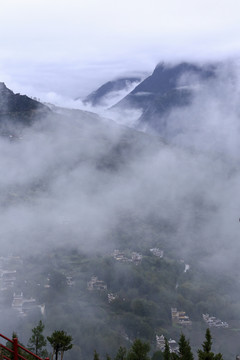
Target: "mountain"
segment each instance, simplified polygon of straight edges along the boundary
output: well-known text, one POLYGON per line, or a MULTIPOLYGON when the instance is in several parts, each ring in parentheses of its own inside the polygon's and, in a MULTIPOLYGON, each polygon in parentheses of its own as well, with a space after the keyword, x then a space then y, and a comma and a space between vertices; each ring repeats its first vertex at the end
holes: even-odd
MULTIPOLYGON (((0 183, 1 243, 2 254, 14 254, 13 259, 2 256, 0 263, 2 270, 16 269, 16 281, 11 288, 1 292, 0 307, 0 319, 10 333, 14 329, 28 340, 30 327, 34 328, 36 318, 40 318, 39 305, 45 314, 46 334, 56 327, 65 329, 76 338, 71 359, 92 359, 94 348, 103 359, 106 353, 113 358, 119 345, 128 347, 138 337, 150 342, 154 352, 156 335, 162 334, 176 338, 183 332, 188 336, 196 349, 201 345, 199 338, 206 326, 201 314, 208 314, 229 323, 229 328, 211 328, 225 359, 231 359, 240 352, 239 341, 240 316, 239 283, 239 201, 237 196, 240 176, 238 164, 238 116, 233 117, 226 107, 238 110, 238 92, 228 88, 224 81, 224 104, 213 119, 203 111, 207 126, 213 127, 214 138, 212 143, 228 143, 228 130, 235 130, 230 132, 229 141, 236 155, 236 162, 226 156, 227 161, 213 151, 205 154, 162 142, 159 137, 115 124, 92 113, 50 106, 49 114, 31 127, 23 128, 19 141, 6 141, 0 137, 2 178, 0 183), (36 300, 35 311, 18 318, 12 305, 14 292, 36 300), (171 307, 187 313, 192 322, 191 329, 172 322, 171 307), (101 285, 92 290, 88 283, 101 285), (100 289, 107 285, 106 291, 100 289)), ((149 97, 158 96, 167 112, 172 106, 179 107, 191 100, 196 77, 206 80, 214 76, 214 70, 205 76, 203 69, 182 70, 176 67, 155 70, 156 74, 140 87, 150 93, 149 97), (159 81, 153 81, 158 72, 163 79, 160 90, 159 81), (183 89, 190 94, 188 99, 183 89)), ((22 123, 22 116, 40 109, 45 113, 45 106, 12 92, 3 84, 1 100, 2 117, 22 123)), ((161 113, 160 102, 151 101, 148 108, 161 113)), ((204 141, 205 132, 199 138, 204 141)))
POLYGON ((49 113, 51 111, 48 107, 37 101, 32 99, 25 95, 20 95, 19 93, 15 94, 12 90, 8 89, 4 82, 0 82, 0 122, 2 126, 4 122, 5 123, 10 121, 12 122, 24 125, 28 125, 32 123, 37 117, 43 116, 49 113))
MULTIPOLYGON (((91 93, 83 100, 84 103, 93 106, 108 106, 109 101, 113 100, 113 103, 116 103, 135 87, 141 80, 141 77, 128 77, 120 78, 107 82, 91 93)), ((77 100, 80 98, 76 99, 77 100)))
POLYGON ((137 109, 142 111, 142 115, 139 119, 139 126, 147 124, 147 125, 161 132, 164 125, 162 117, 164 115, 174 108, 186 106, 190 104, 194 91, 194 87, 199 80, 204 81, 209 80, 215 76, 216 65, 206 65, 202 66, 185 62, 175 65, 167 65, 163 63, 158 64, 152 74, 144 80, 137 86, 125 97, 112 108, 115 110, 137 109))

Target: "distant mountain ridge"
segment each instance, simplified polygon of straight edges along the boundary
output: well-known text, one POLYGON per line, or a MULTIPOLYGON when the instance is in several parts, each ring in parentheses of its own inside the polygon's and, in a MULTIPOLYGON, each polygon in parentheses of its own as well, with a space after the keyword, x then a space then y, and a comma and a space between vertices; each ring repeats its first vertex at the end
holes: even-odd
MULTIPOLYGON (((126 90, 126 92, 130 92, 134 86, 141 82, 141 77, 134 76, 130 76, 128 77, 124 77, 118 78, 114 80, 109 81, 104 84, 84 98, 83 101, 84 104, 88 104, 92 106, 99 106, 103 105, 106 101, 107 97, 111 96, 115 93, 124 90, 126 90)), ((79 98, 75 99, 78 100, 79 98)))
MULTIPOLYGON (((208 79, 214 76, 215 70, 215 65, 208 65, 201 67, 197 65, 189 63, 181 63, 177 65, 168 66, 163 63, 157 65, 152 74, 144 80, 137 86, 122 100, 115 107, 128 106, 134 106, 138 108, 144 108, 151 100, 151 96, 158 95, 163 95, 167 93, 177 89, 180 91, 179 86, 179 82, 181 78, 185 75, 193 75, 198 76, 202 79, 208 79)), ((189 85, 189 81, 185 80, 185 84, 180 85, 185 86, 189 85)))
POLYGON ((185 62, 175 65, 167 65, 163 63, 158 64, 151 75, 144 80, 138 85, 125 97, 112 108, 119 111, 126 109, 138 109, 142 111, 142 114, 138 121, 140 126, 145 124, 161 132, 163 125, 162 116, 175 107, 180 107, 190 105, 192 98, 194 85, 197 80, 206 81, 214 77, 215 77, 216 65, 214 64, 199 65, 185 62))

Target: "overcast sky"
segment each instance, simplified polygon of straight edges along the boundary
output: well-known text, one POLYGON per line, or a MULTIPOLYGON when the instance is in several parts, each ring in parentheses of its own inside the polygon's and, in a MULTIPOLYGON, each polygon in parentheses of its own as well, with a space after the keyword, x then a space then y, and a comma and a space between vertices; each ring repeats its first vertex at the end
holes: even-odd
POLYGON ((40 95, 44 93, 55 93, 66 96, 75 97, 86 94, 105 81, 128 72, 141 71, 151 72, 158 62, 164 60, 171 61, 185 59, 220 59, 224 57, 238 56, 240 52, 240 0, 117 0, 9 0, 1 3, 0 22, 0 42, 1 46, 0 65, 0 80, 4 82, 15 91, 25 92, 29 95, 40 95))

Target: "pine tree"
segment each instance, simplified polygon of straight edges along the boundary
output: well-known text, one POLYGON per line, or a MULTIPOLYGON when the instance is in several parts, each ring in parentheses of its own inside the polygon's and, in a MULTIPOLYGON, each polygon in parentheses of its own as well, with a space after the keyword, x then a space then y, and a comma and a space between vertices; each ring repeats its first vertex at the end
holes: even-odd
POLYGON ((157 350, 157 351, 153 353, 151 360, 164 360, 164 356, 162 351, 161 350, 157 350))
POLYGON ((43 334, 44 327, 45 327, 42 321, 40 320, 38 324, 35 328, 32 329, 32 335, 28 342, 28 348, 37 355, 43 358, 47 357, 47 351, 45 348, 47 344, 47 342, 43 334))
POLYGON ((212 337, 209 328, 206 330, 205 339, 207 339, 203 342, 202 346, 203 350, 198 349, 198 359, 201 360, 223 360, 221 352, 215 355, 211 350, 212 342, 212 337))
POLYGON ((125 347, 120 346, 116 355, 114 359, 115 360, 126 360, 127 356, 127 351, 125 347))
POLYGON ((62 330, 60 331, 54 331, 51 336, 48 336, 47 339, 51 345, 53 349, 55 356, 55 360, 58 360, 58 355, 60 351, 61 353, 61 360, 63 359, 64 352, 69 350, 72 348, 73 344, 71 343, 72 341, 72 336, 68 335, 62 330))
POLYGON ((187 341, 183 333, 180 337, 179 342, 178 341, 179 348, 178 359, 183 360, 194 360, 194 358, 191 349, 190 344, 188 339, 187 341))
MULTIPOLYGON (((7 357, 12 360, 14 359, 14 357, 13 353, 8 352, 7 350, 3 349, 2 355, 6 356, 7 357)), ((11 350, 13 350, 13 343, 9 341, 6 342, 6 347, 11 350)), ((26 356, 26 354, 22 349, 18 348, 18 354, 24 356, 26 356)), ((18 339, 18 336, 16 332, 13 332, 12 335, 12 340, 16 338, 18 339)), ((21 344, 18 340, 18 344, 22 346, 24 345, 22 344, 21 344)))
MULTIPOLYGON (((8 351, 4 350, 3 351, 3 355, 6 355, 9 359, 13 360, 13 353, 9 353, 8 351)), ((6 342, 6 347, 9 349, 13 350, 13 343, 9 341, 6 342)), ((12 341, 14 338, 18 338, 17 334, 14 331, 12 334, 12 341)))
POLYGON ((127 360, 150 360, 150 357, 149 359, 148 354, 150 350, 150 345, 147 343, 142 342, 140 339, 136 339, 133 344, 129 351, 127 356, 127 360))
POLYGON ((165 345, 163 354, 164 358, 164 360, 171 360, 171 356, 170 349, 167 339, 165 337, 165 345))
POLYGON ((94 356, 93 360, 100 360, 99 355, 96 351, 95 349, 94 352, 94 356))

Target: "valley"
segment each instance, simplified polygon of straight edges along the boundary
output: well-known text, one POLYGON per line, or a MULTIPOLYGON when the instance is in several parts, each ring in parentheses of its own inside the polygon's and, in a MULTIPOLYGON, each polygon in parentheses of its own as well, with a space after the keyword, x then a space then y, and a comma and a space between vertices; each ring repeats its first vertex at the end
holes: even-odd
MULTIPOLYGON (((166 121, 167 133, 149 122, 150 130, 120 125, 111 119, 92 112, 78 109, 68 109, 50 104, 41 104, 25 96, 14 93, 1 83, 1 111, 0 164, 3 175, 0 182, 0 195, 2 254, 0 261, 1 286, 0 299, 0 321, 6 325, 4 330, 9 337, 16 330, 21 342, 26 344, 33 328, 40 319, 44 322, 46 335, 57 329, 63 329, 72 335, 74 344, 66 359, 92 359, 95 349, 101 357, 114 356, 120 345, 129 348, 137 337, 151 343, 151 355, 160 348, 162 336, 177 341, 183 332, 190 340, 195 356, 207 327, 211 327, 214 340, 214 351, 221 352, 226 360, 233 358, 239 353, 240 309, 239 240, 239 202, 238 195, 240 172, 235 144, 229 141, 233 129, 238 140, 237 116, 234 109, 238 107, 238 98, 234 97, 229 107, 225 101, 224 113, 219 118, 223 127, 215 126, 215 122, 205 128, 206 115, 212 115, 209 99, 215 104, 221 102, 222 97, 217 98, 215 78, 212 71, 185 64, 172 69, 157 66, 153 74, 167 79, 160 89, 154 87, 151 95, 136 95, 136 99, 146 111, 150 111, 158 121, 166 121), (199 80, 199 88, 187 100, 178 82, 187 70, 202 74, 204 84, 199 80), (184 99, 181 104, 172 97, 173 92, 184 99), (193 113, 198 123, 189 122, 193 113), (228 114, 229 127, 224 127, 228 114), (179 115, 182 122, 175 127, 179 115), (202 96, 205 89, 208 96, 202 96), (214 93, 209 93, 209 85, 214 93)), ((141 83, 151 86, 153 77, 141 83)), ((192 83, 192 73, 186 79, 192 83)), ((226 94, 229 85, 225 83, 226 94)))
MULTIPOLYGON (((150 342, 152 351, 158 350, 157 336, 163 335, 167 338, 178 340, 182 331, 191 341, 193 350, 199 349, 205 329, 210 325, 204 322, 203 316, 205 312, 216 315, 228 322, 227 326, 211 326, 211 331, 214 337, 214 351, 221 351, 226 358, 239 351, 237 340, 239 335, 240 319, 239 314, 240 302, 238 298, 239 288, 236 279, 222 274, 217 276, 201 269, 197 260, 191 262, 190 268, 185 272, 184 260, 171 257, 171 250, 166 247, 162 257, 154 255, 146 245, 137 261, 131 258, 134 241, 132 241, 132 248, 125 249, 126 257, 120 257, 120 252, 88 254, 81 253, 75 249, 60 248, 45 254, 36 256, 2 258, 2 264, 1 303, 1 310, 9 319, 9 333, 12 326, 20 336, 21 341, 26 343, 30 335, 30 330, 41 317, 46 327, 46 335, 57 328, 63 328, 74 337, 74 349, 65 356, 73 358, 80 349, 83 358, 92 358, 93 346, 103 356, 107 353, 114 355, 120 345, 129 347, 136 337, 150 342), (12 283, 4 283, 4 275, 7 270, 16 273, 12 283), (25 299, 21 307, 15 305, 17 296, 22 294, 25 299), (181 315, 173 315, 173 311, 181 310, 181 315), (224 349, 221 343, 224 337, 224 349), (29 306, 30 299, 33 303, 29 306)), ((157 245, 162 245, 160 239, 157 245)))

